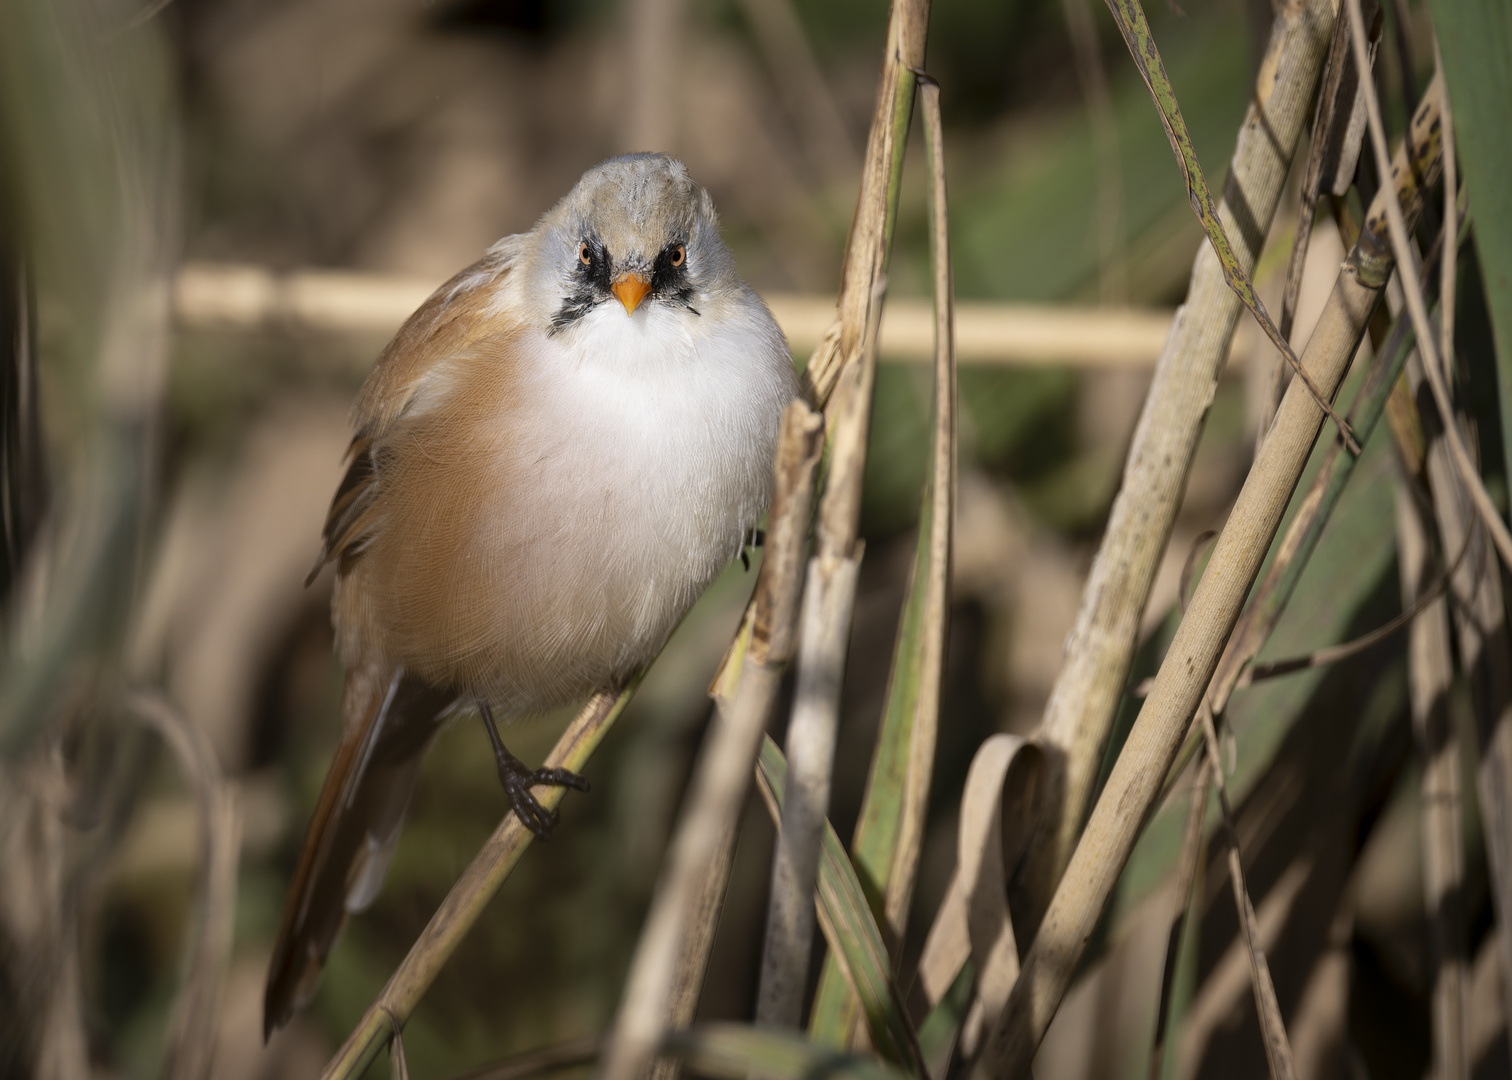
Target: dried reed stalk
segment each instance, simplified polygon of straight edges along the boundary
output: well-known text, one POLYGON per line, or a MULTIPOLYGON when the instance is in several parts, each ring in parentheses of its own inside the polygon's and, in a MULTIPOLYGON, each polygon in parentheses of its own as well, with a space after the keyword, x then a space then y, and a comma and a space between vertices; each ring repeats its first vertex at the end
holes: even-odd
MULTIPOLYGON (((1336 440, 1328 449, 1306 495, 1302 498, 1265 574, 1226 645, 1205 700, 1215 715, 1221 716, 1233 691, 1264 672, 1252 665, 1286 608, 1358 461, 1336 440)), ((1368 372, 1347 417, 1361 440, 1367 442, 1387 407, 1387 402, 1406 365, 1415 340, 1410 319, 1398 318, 1373 358, 1368 372)), ((1315 653, 1302 663, 1286 660, 1262 665, 1271 672, 1295 671, 1300 665, 1341 660, 1358 646, 1353 642, 1322 651, 1329 661, 1315 653)), ((1429 277, 1438 266, 1441 249, 1436 247, 1422 269, 1429 277)), ((1374 640, 1375 633, 1360 640, 1374 640)))
MULTIPOLYGON (((1051 835, 1030 853, 1023 915, 1033 927, 1064 867, 1083 823, 1112 720, 1128 678, 1144 607, 1173 525, 1188 472, 1242 304, 1225 282, 1222 265, 1208 244, 1196 256, 1186 301, 1172 326, 1133 439, 1123 478, 1043 720, 1038 739, 1046 750, 1053 796, 1046 802, 1058 816, 1051 835)), ((1236 253, 1245 269, 1252 269, 1281 196, 1294 147, 1305 120, 1328 40, 1333 7, 1325 0, 1288 4, 1277 17, 1259 80, 1233 155, 1226 195, 1217 212, 1236 241, 1236 253)))
MULTIPOLYGON (((1358 76, 1348 36, 1347 13, 1341 13, 1335 23, 1313 117, 1309 152, 1300 189, 1298 214, 1293 244, 1286 271, 1278 330, 1287 340, 1291 339, 1304 269, 1311 238, 1318 199, 1326 187, 1331 194, 1344 194, 1352 180, 1364 131, 1364 103, 1358 92, 1358 76)), ((1284 388, 1287 369, 1285 357, 1278 354, 1271 368, 1270 391, 1265 400, 1257 442, 1263 440, 1284 388)), ((1379 10, 1372 1, 1371 12, 1379 10)))
POLYGON ((818 875, 819 851, 828 808, 843 671, 860 558, 830 554, 824 561, 817 557, 809 562, 803 605, 794 705, 786 740, 789 792, 782 809, 774 855, 756 1013, 757 1024, 772 1027, 800 1026, 815 924, 814 893, 818 875))
MULTIPOLYGON (((937 738, 940 692, 949 609, 950 552, 955 484, 955 378, 953 340, 953 295, 938 85, 926 75, 918 73, 930 184, 932 260, 934 280, 936 362, 931 466, 923 497, 914 560, 908 581, 870 773, 851 852, 858 872, 873 891, 876 912, 892 943, 901 941, 915 881, 937 738)), ((814 1012, 814 1032, 822 1041, 843 1041, 856 1016, 856 1000, 844 987, 835 963, 826 963, 814 1012)), ((820 557, 815 566, 822 571, 825 545, 821 521, 820 557)), ((838 707, 838 693, 828 720, 833 723, 838 707)))
MULTIPOLYGON (((1458 745, 1448 706, 1453 674, 1447 601, 1440 596, 1413 621, 1409 630, 1407 676, 1414 737, 1424 765, 1420 785, 1424 902, 1428 914, 1432 979, 1433 1075, 1441 1080, 1468 1080, 1464 999, 1466 974, 1463 902, 1464 876, 1461 829, 1458 745)), ((1426 592, 1433 574, 1430 538, 1433 526, 1426 505, 1427 493, 1410 489, 1419 482, 1404 476, 1397 483, 1396 512, 1399 569, 1403 603, 1413 603, 1426 592)))
POLYGON ((885 276, 895 227, 904 150, 914 105, 915 71, 923 66, 930 0, 893 0, 890 11, 883 62, 863 166, 860 194, 848 239, 835 320, 807 364, 803 378, 815 404, 825 407, 843 370, 858 362, 873 303, 878 303, 875 285, 885 276))
MULTIPOLYGON (((972 1071, 976 1078, 1025 1075, 1094 927, 1121 872, 1207 686, 1316 439, 1323 414, 1305 387, 1294 381, 1237 500, 1139 716, 1112 771, 1028 953, 1012 995, 972 1071)), ((1316 384, 1332 395, 1341 381, 1392 267, 1384 226, 1383 202, 1399 199, 1414 220, 1438 171, 1436 105, 1442 84, 1434 82, 1410 125, 1411 168, 1405 148, 1372 206, 1366 228, 1347 260, 1306 350, 1305 362, 1316 384)))
MULTIPOLYGON (((401 275, 306 269, 278 272, 252 265, 193 263, 180 268, 173 289, 174 315, 180 327, 247 330, 271 329, 324 334, 391 336, 409 314, 435 290, 436 281, 401 275)), ((1007 302, 966 302, 956 304, 956 342, 958 363, 988 366, 1062 365, 1118 370, 1151 368, 1158 360, 1172 321, 1169 310, 1007 302)), ((935 318, 930 300, 894 297, 888 301, 881 328, 881 361, 933 362, 935 318)), ((835 316, 834 297, 805 294, 766 293, 764 297, 796 356, 813 351, 831 330, 835 316)), ((1246 355, 1231 356, 1231 368, 1246 363, 1246 355)))
MULTIPOLYGON (((446 897, 387 984, 321 1074, 324 1080, 357 1078, 379 1056, 397 1024, 402 1026, 444 965, 473 926, 535 837, 511 812, 503 819, 446 897)), ((619 716, 639 681, 638 676, 625 691, 596 693, 573 720, 544 762, 544 767, 580 771, 619 716)), ((549 786, 536 792, 538 799, 549 813, 560 803, 565 789, 549 786)))
MULTIPOLYGON (((1493 904, 1499 925, 1508 925, 1512 917, 1512 791, 1512 675, 1508 669, 1509 639, 1496 556, 1477 527, 1478 519, 1452 462, 1447 437, 1424 417, 1425 433, 1428 437, 1425 467, 1442 551, 1457 551, 1469 544, 1468 556, 1450 570, 1451 608, 1462 668, 1469 684, 1480 744, 1479 794, 1493 904)), ((1500 936, 1504 979, 1512 970, 1512 951, 1507 948, 1509 936, 1500 936)), ((1426 364, 1414 365, 1411 373, 1421 382, 1426 380, 1419 372, 1426 364)))
POLYGON ((1296 1072, 1290 1045, 1261 938, 1255 913, 1243 871, 1237 828, 1228 795, 1219 750, 1219 740, 1211 711, 1200 704, 1198 711, 1203 727, 1208 773, 1215 782, 1226 836, 1228 869, 1239 923, 1250 965, 1250 976, 1271 1080, 1295 1080, 1296 1072))
MULTIPOLYGON (((928 0, 895 0, 890 11, 886 45, 856 211, 847 245, 835 321, 828 327, 804 371, 804 384, 813 401, 823 407, 834 446, 826 500, 831 548, 838 555, 856 558, 855 523, 859 516, 862 473, 878 344, 877 336, 886 269, 897 212, 904 149, 914 106, 915 70, 922 62, 929 10, 928 0)), ((749 612, 711 688, 717 700, 724 700, 741 682, 746 649, 741 640, 751 619, 749 612)))
POLYGON ((786 665, 794 651, 803 554, 817 468, 823 445, 820 418, 799 400, 785 412, 776 463, 776 484, 765 555, 757 584, 751 641, 733 704, 719 712, 697 763, 693 783, 628 975, 620 1012, 603 1058, 602 1073, 609 1080, 635 1080, 648 1069, 667 1028, 669 1007, 685 957, 683 941, 691 914, 698 906, 705 882, 732 835, 751 779, 760 741, 786 665))

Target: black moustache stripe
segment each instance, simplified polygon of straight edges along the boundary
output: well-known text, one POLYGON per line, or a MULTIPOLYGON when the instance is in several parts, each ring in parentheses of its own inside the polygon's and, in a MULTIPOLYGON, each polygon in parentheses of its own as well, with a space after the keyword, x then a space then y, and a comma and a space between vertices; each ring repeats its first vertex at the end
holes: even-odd
POLYGON ((590 293, 585 293, 566 298, 562 306, 552 318, 549 334, 554 335, 577 322, 603 299, 590 293))
MULTIPOLYGON (((560 309, 553 315, 548 333, 553 336, 577 322, 590 311, 608 298, 591 294, 579 294, 565 299, 560 309)), ((684 287, 664 296, 654 292, 646 299, 650 302, 675 302, 696 316, 702 315, 691 303, 695 289, 684 287)))

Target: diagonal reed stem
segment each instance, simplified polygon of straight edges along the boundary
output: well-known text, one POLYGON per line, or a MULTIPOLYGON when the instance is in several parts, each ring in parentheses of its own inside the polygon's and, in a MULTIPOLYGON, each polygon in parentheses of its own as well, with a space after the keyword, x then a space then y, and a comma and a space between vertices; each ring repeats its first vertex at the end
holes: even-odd
MULTIPOLYGON (((442 903, 406 957, 323 1072, 321 1080, 351 1080, 361 1074, 382 1051, 392 1035, 393 1023, 404 1024, 443 966, 466 936, 533 840, 533 835, 513 813, 507 814, 442 903)), ((601 692, 593 697, 570 724, 544 762, 545 767, 580 771, 618 718, 639 683, 639 676, 620 693, 601 692)), ((566 792, 560 787, 537 788, 537 798, 549 812, 555 808, 566 792)))
MULTIPOLYGON (((1240 312, 1240 300, 1225 284, 1223 269, 1211 245, 1203 245, 1195 258, 1186 300, 1173 323, 1131 444, 1123 477, 1042 722, 1038 739, 1046 751, 1048 810, 1058 817, 1050 837, 1030 850, 1015 911, 1028 927, 1036 926, 1083 826, 1115 712, 1124 692, 1146 602, 1175 521, 1186 479, 1240 312)), ((1281 198, 1293 151, 1311 109, 1312 94, 1328 45, 1333 8, 1326 0, 1287 5, 1277 17, 1252 101, 1238 137, 1219 214, 1240 240, 1236 253, 1251 270, 1281 198)))
POLYGON ((1232 245, 1206 181, 1172 87, 1139 0, 1105 0, 1155 103, 1185 182, 1190 203, 1219 258, 1226 283, 1234 291, 1311 394, 1320 408, 1329 416, 1352 451, 1359 454, 1359 448, 1349 428, 1301 364, 1291 346, 1272 321, 1232 245))
MULTIPOLYGON (((1153 689, 1131 731, 1028 952, 1014 991, 972 1069, 974 1079, 1024 1076, 1145 821, 1206 688, 1316 440, 1323 415, 1303 386, 1293 383, 1236 502, 1188 610, 1163 661, 1153 689)), ((1393 266, 1382 230, 1382 202, 1400 199, 1415 220, 1438 170, 1436 108, 1441 82, 1432 83, 1409 130, 1412 169, 1405 148, 1371 208, 1366 227, 1344 266, 1305 353, 1314 380, 1332 395, 1339 385, 1393 266)))
POLYGON ((1228 795, 1218 749, 1219 743, 1212 711, 1203 705, 1197 709, 1203 728, 1208 774, 1213 778, 1219 801, 1227 848, 1227 862, 1238 918, 1250 963, 1251 979, 1271 1080, 1295 1080, 1296 1071, 1290 1046, 1243 870, 1237 828, 1228 795))

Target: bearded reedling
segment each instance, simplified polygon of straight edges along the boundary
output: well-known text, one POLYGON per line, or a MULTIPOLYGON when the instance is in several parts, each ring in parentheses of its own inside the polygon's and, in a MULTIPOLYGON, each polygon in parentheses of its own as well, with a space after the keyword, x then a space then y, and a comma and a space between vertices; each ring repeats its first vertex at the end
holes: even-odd
POLYGON ((338 651, 346 667, 342 735, 309 827, 274 948, 265 1001, 265 1037, 308 1001, 348 913, 366 909, 379 890, 407 813, 424 751, 449 717, 475 708, 485 725, 511 808, 535 834, 546 838, 555 822, 530 792, 534 784, 588 789, 585 779, 564 770, 531 770, 505 749, 493 718, 530 715, 623 683, 652 658, 700 593, 742 549, 768 504, 780 413, 799 391, 786 341, 761 298, 738 278, 710 199, 680 163, 660 154, 635 154, 595 166, 528 234, 507 237, 428 298, 382 353, 356 399, 348 469, 331 504, 317 566, 336 565, 333 617, 338 651))

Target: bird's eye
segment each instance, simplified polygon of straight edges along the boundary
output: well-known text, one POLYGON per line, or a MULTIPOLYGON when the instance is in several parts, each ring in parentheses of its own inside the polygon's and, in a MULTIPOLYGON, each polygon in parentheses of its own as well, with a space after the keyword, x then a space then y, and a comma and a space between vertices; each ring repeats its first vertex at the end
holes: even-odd
POLYGON ((588 244, 584 242, 580 244, 578 256, 582 265, 587 266, 592 266, 592 255, 588 244))
POLYGON ((685 247, 682 245, 677 245, 672 252, 670 260, 670 265, 674 268, 678 268, 684 265, 686 258, 685 247))

